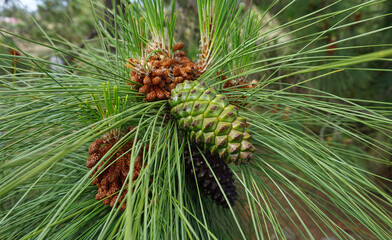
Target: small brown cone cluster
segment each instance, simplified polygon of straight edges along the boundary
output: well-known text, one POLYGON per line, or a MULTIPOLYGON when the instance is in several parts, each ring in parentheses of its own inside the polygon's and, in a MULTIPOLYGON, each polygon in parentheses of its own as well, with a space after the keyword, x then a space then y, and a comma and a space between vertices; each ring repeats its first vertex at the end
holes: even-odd
MULTIPOLYGON (((249 82, 244 79, 237 80, 239 79, 234 79, 232 80, 226 81, 223 86, 223 89, 232 87, 239 88, 244 88, 242 89, 249 88, 255 88, 259 82, 256 80, 255 79, 249 82)), ((224 76, 221 78, 224 80, 227 78, 224 76)))
MULTIPOLYGON (((254 88, 258 85, 258 81, 256 80, 255 79, 249 82, 244 79, 234 79, 225 82, 222 88, 225 89, 221 92, 230 92, 230 90, 224 90, 228 88, 247 89, 254 88)), ((234 96, 226 95, 229 97, 230 101, 233 105, 238 105, 236 106, 243 104, 239 101, 238 100, 239 98, 244 99, 246 98, 246 96, 236 97, 232 97, 234 96)), ((222 76, 222 79, 224 80, 227 78, 224 76, 222 76)))
POLYGON ((154 53, 145 63, 129 58, 127 67, 135 70, 137 65, 145 65, 148 70, 139 71, 133 70, 131 73, 131 80, 142 85, 143 86, 135 85, 131 86, 135 89, 139 90, 139 93, 146 94, 145 102, 146 101, 169 99, 171 90, 175 88, 176 85, 185 81, 186 80, 196 80, 201 73, 199 70, 198 66, 185 56, 185 51, 180 51, 185 45, 181 42, 173 46, 173 53, 170 58, 169 55, 158 52, 154 53))
MULTIPOLYGON (((128 183, 125 184, 125 187, 120 196, 118 194, 125 182, 130 168, 131 151, 130 150, 133 146, 133 140, 132 140, 125 143, 122 147, 117 150, 114 150, 112 154, 99 164, 97 168, 91 173, 90 177, 94 177, 97 172, 99 173, 91 183, 94 184, 98 187, 98 192, 96 195, 96 200, 103 200, 103 204, 107 205, 108 204, 113 207, 118 197, 119 199, 117 205, 120 204, 127 193, 128 183)), ((118 138, 111 136, 112 137, 95 140, 90 146, 89 151, 90 156, 86 164, 89 169, 93 168, 110 149, 118 142, 118 138)), ((140 150, 134 164, 134 169, 132 178, 133 182, 137 179, 143 166, 143 152, 140 150)), ((121 209, 125 209, 126 203, 121 205, 121 209)), ((134 128, 130 128, 130 131, 134 128)))

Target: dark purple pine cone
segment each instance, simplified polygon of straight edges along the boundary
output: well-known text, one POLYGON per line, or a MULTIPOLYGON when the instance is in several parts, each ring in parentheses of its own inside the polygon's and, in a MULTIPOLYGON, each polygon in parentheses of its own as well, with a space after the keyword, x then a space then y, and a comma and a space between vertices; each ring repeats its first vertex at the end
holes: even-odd
MULTIPOLYGON (((188 149, 185 150, 186 162, 186 172, 192 175, 191 179, 195 179, 194 178, 193 174, 196 174, 199 187, 205 192, 217 203, 221 205, 226 208, 228 208, 228 206, 224 196, 216 181, 213 174, 208 166, 205 161, 203 157, 199 152, 196 146, 192 146, 192 158, 190 157, 188 149), (193 166, 191 165, 193 160, 193 166)), ((225 161, 220 159, 218 155, 212 155, 208 152, 204 152, 204 155, 220 184, 231 206, 233 206, 237 195, 236 188, 234 185, 234 181, 233 174, 228 166, 225 161)))

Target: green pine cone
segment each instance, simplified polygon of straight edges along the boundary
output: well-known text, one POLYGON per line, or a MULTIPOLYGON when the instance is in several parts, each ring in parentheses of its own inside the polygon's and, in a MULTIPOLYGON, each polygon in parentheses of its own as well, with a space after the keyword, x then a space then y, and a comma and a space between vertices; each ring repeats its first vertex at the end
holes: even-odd
POLYGON ((237 164, 247 162, 253 158, 254 146, 250 143, 251 137, 249 133, 245 130, 246 119, 238 116, 238 110, 235 106, 230 104, 227 98, 223 95, 218 93, 213 89, 208 87, 203 83, 187 81, 179 84, 171 92, 171 98, 169 102, 172 108, 171 112, 177 118, 180 128, 190 133, 190 138, 200 146, 214 154, 219 154, 219 157, 228 163, 233 162, 237 164))

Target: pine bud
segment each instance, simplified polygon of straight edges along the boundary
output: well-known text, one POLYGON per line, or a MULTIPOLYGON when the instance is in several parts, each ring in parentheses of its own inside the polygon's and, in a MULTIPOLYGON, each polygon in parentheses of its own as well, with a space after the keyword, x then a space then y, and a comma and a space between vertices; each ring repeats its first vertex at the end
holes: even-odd
POLYGON ((182 49, 184 47, 184 43, 182 42, 181 42, 177 43, 177 44, 173 46, 173 51, 177 51, 182 49))
POLYGON ((144 85, 139 89, 139 93, 140 93, 144 94, 148 92, 149 88, 149 86, 148 85, 144 85))
POLYGON ((156 97, 157 95, 158 99, 163 99, 165 98, 165 94, 163 92, 158 86, 154 86, 154 90, 156 93, 156 97))
POLYGON ((155 85, 159 85, 161 81, 161 78, 157 76, 158 77, 154 77, 152 80, 152 84, 155 85))
POLYGON ((147 94, 146 99, 149 101, 155 100, 156 98, 156 93, 152 88, 151 91, 147 94))
POLYGON ((150 85, 151 83, 151 78, 149 76, 145 76, 143 82, 144 85, 150 85))

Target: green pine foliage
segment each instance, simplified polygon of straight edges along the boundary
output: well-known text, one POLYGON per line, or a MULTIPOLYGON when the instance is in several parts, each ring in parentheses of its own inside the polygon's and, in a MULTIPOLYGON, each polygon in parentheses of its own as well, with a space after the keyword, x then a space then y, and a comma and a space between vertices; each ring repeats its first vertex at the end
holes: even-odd
MULTIPOLYGON (((360 55, 370 53, 380 49, 385 49, 390 48, 390 40, 392 36, 391 25, 390 27, 392 6, 389 1, 380 1, 376 4, 370 1, 352 0, 342 1, 328 0, 324 1, 306 0, 300 0, 292 3, 292 7, 288 9, 284 13, 277 16, 280 21, 292 20, 321 9, 323 14, 333 15, 333 17, 321 17, 311 26, 294 33, 295 37, 301 37, 305 34, 320 33, 311 43, 312 48, 316 48, 323 51, 324 58, 324 63, 338 60, 345 56, 360 55), (338 14, 344 9, 350 8, 356 9, 349 14, 338 14)), ((391 93, 387 85, 390 86, 390 72, 391 66, 388 60, 384 61, 380 61, 364 63, 360 65, 349 67, 342 72, 311 82, 310 86, 344 97, 367 99, 375 99, 389 102, 391 93), (373 68, 381 69, 378 71, 372 71, 373 68), (369 71, 360 71, 365 68, 369 71)), ((261 5, 262 9, 268 8, 270 1, 264 1, 261 5)), ((289 1, 282 1, 276 5, 284 6, 289 1)))
MULTIPOLYGON (((132 3, 125 1, 110 11, 99 1, 85 0, 81 4, 91 10, 98 36, 81 48, 67 41, 45 43, 1 29, 2 45, 20 50, 23 67, 17 66, 14 72, 9 64, 15 56, 1 52, 0 70, 4 73, 0 79, 0 239, 288 239, 294 235, 299 239, 319 239, 323 237, 343 239, 391 239, 392 219, 390 212, 392 199, 387 187, 391 180, 372 171, 367 166, 389 167, 392 147, 392 106, 389 102, 345 98, 319 89, 312 83, 335 76, 351 68, 363 75, 386 70, 375 62, 382 60, 389 63, 392 50, 389 44, 381 41, 364 54, 360 53, 362 39, 386 32, 390 27, 376 26, 374 30, 362 33, 351 32, 341 38, 342 43, 354 38, 360 43, 352 46, 353 51, 326 60, 326 45, 314 45, 327 33, 348 27, 344 20, 357 12, 379 8, 386 1, 366 0, 358 4, 336 1, 291 18, 280 18, 286 13, 299 11, 294 1, 270 1, 263 10, 235 1, 197 0, 199 39, 193 39, 189 46, 200 44, 198 59, 206 71, 196 80, 216 88, 217 93, 225 95, 230 102, 239 106, 238 115, 246 119, 255 150, 253 160, 245 164, 229 166, 233 172, 238 194, 236 204, 227 209, 217 205, 195 185, 186 180, 184 151, 191 147, 189 137, 171 114, 168 100, 144 102, 144 95, 131 88, 130 71, 125 65, 129 57, 145 61, 149 56, 148 47, 170 52, 173 45, 183 39, 176 39, 181 11, 175 12, 181 1, 145 0, 132 3), (110 132, 117 132, 120 142, 136 139, 130 153, 131 170, 121 191, 127 189, 125 210, 105 205, 94 198, 98 188, 92 184, 91 171, 86 166, 89 144, 110 132), (37 44, 62 58, 73 57, 66 65, 52 64, 44 57, 36 57, 5 40, 11 36, 25 42, 37 44), (132 181, 132 168, 141 149, 143 153, 144 165, 136 180, 132 181), (258 80, 250 89, 234 86, 223 88, 226 81, 253 80, 258 80), (334 22, 329 30, 316 29, 316 25, 327 20, 334 22), (124 134, 123 130, 133 126, 135 130, 124 134), (113 21, 106 21, 108 11, 113 17, 113 21)), ((391 12, 363 19, 363 23, 370 23, 372 18, 386 19, 391 12)))

